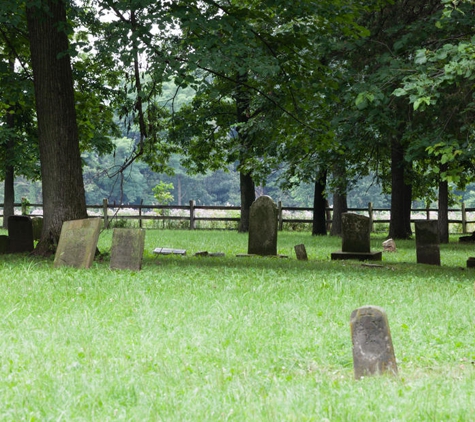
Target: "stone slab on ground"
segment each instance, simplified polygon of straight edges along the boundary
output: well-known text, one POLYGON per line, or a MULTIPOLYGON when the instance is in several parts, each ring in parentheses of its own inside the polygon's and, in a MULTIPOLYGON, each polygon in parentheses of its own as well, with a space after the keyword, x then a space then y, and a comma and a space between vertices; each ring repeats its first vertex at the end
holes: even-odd
POLYGON ((173 254, 176 255, 186 255, 186 250, 182 249, 164 248, 155 248, 153 251, 154 254, 169 255, 173 254))
POLYGON ((352 260, 367 261, 365 260, 372 261, 382 261, 382 251, 374 252, 369 252, 365 253, 359 252, 346 252, 339 251, 331 253, 331 260, 352 260))
POLYGON ((98 239, 102 223, 102 218, 85 219, 68 221, 63 223, 60 237, 54 261, 54 267, 61 267, 65 266, 79 268, 90 268, 92 264, 96 252, 98 239))

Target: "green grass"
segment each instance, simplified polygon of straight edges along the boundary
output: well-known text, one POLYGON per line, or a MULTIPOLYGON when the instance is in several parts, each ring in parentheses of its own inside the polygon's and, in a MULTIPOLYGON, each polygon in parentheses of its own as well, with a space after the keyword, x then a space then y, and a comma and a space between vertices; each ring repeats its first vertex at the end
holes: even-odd
MULTIPOLYGON (((111 271, 107 260, 96 262, 90 270, 53 269, 51 261, 19 256, 2 256, 0 262, 0 420, 130 421, 360 421, 464 421, 475 420, 475 313, 473 285, 475 270, 465 269, 467 257, 475 254, 475 246, 453 243, 441 246, 442 267, 416 265, 414 241, 397 242, 398 253, 384 253, 382 267, 366 267, 355 261, 330 261, 330 252, 340 249, 340 239, 313 237, 306 233, 279 233, 279 253, 289 255, 289 259, 263 258, 236 258, 234 254, 247 252, 247 236, 231 232, 147 231, 144 264, 141 272, 111 271), (352 310, 367 304, 382 306, 387 312, 399 369, 399 377, 375 377, 354 381, 349 320, 352 310), (188 256, 153 256, 154 247, 187 248, 188 256), (305 243, 310 261, 301 263, 294 258, 293 245, 305 243), (227 253, 225 258, 197 258, 192 253, 203 250, 227 253)), ((99 247, 104 253, 110 248, 111 231, 101 233, 99 247)), ((381 250, 382 235, 372 238, 372 250, 381 250)))

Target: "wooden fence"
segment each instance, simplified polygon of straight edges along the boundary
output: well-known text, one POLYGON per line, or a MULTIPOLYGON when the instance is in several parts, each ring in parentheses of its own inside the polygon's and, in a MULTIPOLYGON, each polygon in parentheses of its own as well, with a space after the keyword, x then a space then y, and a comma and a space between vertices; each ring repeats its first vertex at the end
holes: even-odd
MULTIPOLYGON (((201 228, 196 224, 201 221, 214 222, 239 222, 239 216, 240 206, 209 206, 197 205, 192 199, 189 204, 183 206, 171 205, 167 206, 157 205, 117 205, 104 199, 103 204, 93 205, 87 205, 89 215, 103 217, 105 228, 109 228, 113 219, 128 220, 137 220, 140 228, 145 220, 178 220, 186 222, 188 227, 192 230, 201 228), (202 215, 202 211, 215 211, 234 212, 235 217, 202 215), (181 215, 172 215, 172 211, 177 213, 181 215), (124 214, 125 210, 129 214, 124 214)), ((286 224, 312 223, 313 208, 291 207, 285 207, 278 201, 278 226, 281 231, 286 224), (307 213, 309 218, 302 218, 301 213, 307 213)), ((449 224, 456 224, 460 225, 462 233, 466 234, 468 230, 468 225, 475 223, 475 208, 468 208, 462 203, 461 208, 449 208, 449 216, 459 218, 449 218, 449 224)), ((374 230, 376 224, 389 224, 390 210, 386 208, 374 208, 372 203, 369 203, 367 208, 349 208, 348 211, 369 216, 374 230)), ((423 219, 437 219, 438 210, 433 208, 418 209, 414 207, 411 211, 411 221, 423 219)), ((19 203, 14 206, 21 209, 23 215, 42 216, 42 204, 31 204, 19 203)), ((327 208, 327 225, 331 224, 332 208, 327 208)))

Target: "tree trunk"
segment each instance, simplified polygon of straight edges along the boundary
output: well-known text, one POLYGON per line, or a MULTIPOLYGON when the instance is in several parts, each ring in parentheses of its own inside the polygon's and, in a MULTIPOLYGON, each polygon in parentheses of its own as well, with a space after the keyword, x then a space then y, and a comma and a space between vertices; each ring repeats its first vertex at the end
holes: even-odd
POLYGON ((67 53, 69 47, 67 29, 66 9, 64 0, 41 0, 26 9, 34 83, 38 127, 43 199, 44 222, 42 235, 35 253, 45 255, 55 250, 64 221, 86 218, 87 214, 75 109, 73 82, 70 59, 67 53))
POLYGON ((252 178, 249 174, 245 174, 240 171, 240 182, 241 204, 241 216, 238 229, 240 233, 248 232, 249 228, 249 222, 250 208, 252 204, 256 199, 255 190, 255 186, 254 182, 252 178))
POLYGON ((327 174, 327 168, 319 169, 315 182, 314 201, 313 214, 313 218, 312 235, 327 235, 326 222, 326 203, 325 193, 327 174))
MULTIPOLYGON (((3 218, 3 228, 8 230, 8 218, 14 215, 14 168, 11 162, 14 152, 14 141, 12 136, 10 136, 5 147, 5 162, 4 185, 4 195, 3 218)), ((13 130, 15 125, 15 119, 13 114, 8 113, 6 117, 6 124, 8 128, 13 130)))
POLYGON ((409 239, 412 233, 410 227, 411 191, 411 187, 405 183, 406 168, 404 160, 404 149, 400 141, 397 137, 393 137, 391 141, 391 172, 392 176, 391 195, 391 209, 389 233, 389 237, 395 239, 409 239))
MULTIPOLYGON (((438 206, 438 227, 439 233, 440 243, 449 243, 449 233, 448 210, 448 201, 449 199, 448 184, 447 180, 439 180, 438 206)), ((440 173, 443 173, 447 171, 447 165, 445 164, 440 167, 440 173)))
POLYGON ((347 198, 345 194, 341 194, 337 192, 333 194, 333 212, 331 229, 330 234, 332 236, 341 236, 342 232, 342 214, 348 211, 347 198))

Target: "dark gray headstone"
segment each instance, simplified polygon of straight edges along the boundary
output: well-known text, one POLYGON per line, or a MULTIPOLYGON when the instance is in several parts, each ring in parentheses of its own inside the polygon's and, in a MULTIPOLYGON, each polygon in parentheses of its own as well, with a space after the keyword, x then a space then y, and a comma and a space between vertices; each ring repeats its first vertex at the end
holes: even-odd
POLYGON ((43 218, 41 217, 33 217, 31 218, 33 230, 33 239, 36 240, 40 240, 43 227, 43 218))
POLYGON ((111 252, 110 269, 119 269, 140 270, 141 267, 144 249, 145 235, 145 230, 141 229, 120 229, 116 228, 113 232, 111 252))
POLYGON ((388 321, 385 311, 382 308, 374 306, 364 306, 353 311, 350 319, 351 333, 353 348, 354 376, 356 380, 366 376, 384 374, 397 374, 397 367, 388 321))
POLYGON ((30 252, 34 250, 33 232, 32 223, 30 217, 26 216, 10 216, 8 220, 9 252, 14 253, 30 252))
POLYGON ((277 255, 277 243, 278 213, 277 206, 269 196, 261 196, 254 201, 250 208, 249 225, 248 250, 248 254, 254 254, 264 256, 273 255, 277 255))
POLYGON ((305 246, 304 244, 298 244, 300 245, 295 245, 294 248, 298 260, 308 260, 308 258, 305 246))
POLYGON ((416 244, 417 263, 436 265, 441 265, 440 256, 440 242, 438 230, 438 220, 420 220, 422 221, 415 221, 416 244))
POLYGON ((64 222, 62 228, 57 250, 55 255, 54 264, 55 267, 69 266, 79 268, 90 268, 94 259, 100 230, 102 223, 102 218, 92 218, 90 219, 74 220, 64 222))
POLYGON ((365 216, 352 213, 342 213, 342 252, 359 252, 366 253, 370 252, 370 218, 365 216))
POLYGON ((0 254, 5 254, 9 253, 10 250, 9 245, 9 237, 6 235, 0 235, 0 254))

